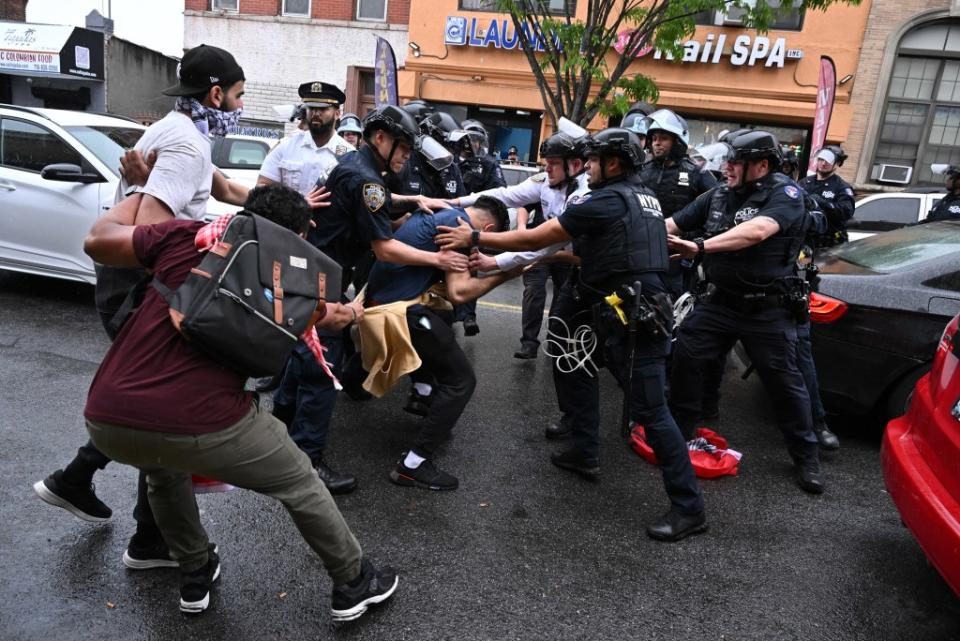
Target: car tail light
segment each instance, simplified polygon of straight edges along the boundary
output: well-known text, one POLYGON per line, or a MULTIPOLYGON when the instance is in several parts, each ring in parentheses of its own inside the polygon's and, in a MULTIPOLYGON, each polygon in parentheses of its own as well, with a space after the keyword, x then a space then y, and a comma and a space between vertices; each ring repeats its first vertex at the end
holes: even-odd
POLYGON ((809 306, 811 322, 822 323, 830 323, 834 322, 840 318, 846 313, 848 306, 845 302, 813 291, 810 295, 809 306))
POLYGON ((940 392, 945 389, 954 373, 958 362, 957 352, 960 347, 960 332, 958 328, 960 324, 960 314, 951 320, 946 327, 937 346, 931 368, 930 381, 931 394, 936 401, 940 392))

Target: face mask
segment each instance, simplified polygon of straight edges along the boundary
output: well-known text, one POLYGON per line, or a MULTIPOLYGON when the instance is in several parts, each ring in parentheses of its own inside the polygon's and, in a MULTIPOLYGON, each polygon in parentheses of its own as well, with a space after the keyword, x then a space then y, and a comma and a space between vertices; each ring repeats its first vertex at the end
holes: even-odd
POLYGON ((207 107, 194 98, 179 97, 174 108, 179 111, 189 111, 195 126, 202 135, 212 135, 221 137, 236 131, 240 119, 242 115, 242 108, 227 112, 213 107, 207 107))

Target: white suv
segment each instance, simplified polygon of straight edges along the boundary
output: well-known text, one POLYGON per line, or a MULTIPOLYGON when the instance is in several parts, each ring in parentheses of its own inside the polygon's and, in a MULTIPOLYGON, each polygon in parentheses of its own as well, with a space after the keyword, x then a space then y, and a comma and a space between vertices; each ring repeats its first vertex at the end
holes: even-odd
POLYGON ((923 221, 937 202, 946 195, 942 188, 917 187, 898 192, 881 193, 864 197, 856 203, 854 218, 847 223, 849 239, 854 240, 874 235, 876 233, 896 229, 923 221))

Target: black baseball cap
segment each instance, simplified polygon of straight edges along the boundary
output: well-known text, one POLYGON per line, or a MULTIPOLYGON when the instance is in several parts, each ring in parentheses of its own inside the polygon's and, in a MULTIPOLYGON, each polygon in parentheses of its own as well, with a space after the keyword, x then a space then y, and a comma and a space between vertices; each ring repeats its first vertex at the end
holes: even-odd
POLYGON ((187 96, 202 93, 217 85, 226 88, 237 82, 245 79, 242 69, 230 53, 217 47, 202 44, 186 52, 178 67, 177 74, 179 80, 178 84, 163 91, 163 95, 174 96, 187 96))

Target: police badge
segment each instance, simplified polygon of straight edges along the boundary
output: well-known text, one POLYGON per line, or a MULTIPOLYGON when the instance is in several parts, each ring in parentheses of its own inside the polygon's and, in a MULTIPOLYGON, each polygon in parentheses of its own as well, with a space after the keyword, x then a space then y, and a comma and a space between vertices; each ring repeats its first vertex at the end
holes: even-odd
POLYGON ((386 200, 386 192, 384 186, 377 183, 365 183, 362 187, 362 191, 364 203, 370 212, 374 213, 381 209, 384 205, 386 200))

